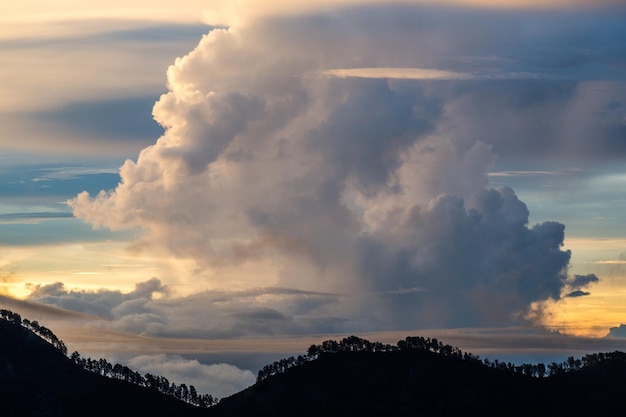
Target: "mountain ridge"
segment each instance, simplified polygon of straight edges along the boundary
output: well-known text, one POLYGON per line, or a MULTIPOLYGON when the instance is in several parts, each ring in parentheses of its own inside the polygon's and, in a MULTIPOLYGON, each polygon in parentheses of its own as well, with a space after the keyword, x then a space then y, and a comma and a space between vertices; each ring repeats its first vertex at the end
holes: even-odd
POLYGON ((626 361, 622 358, 611 359, 603 364, 542 378, 490 367, 478 362, 468 362, 427 351, 396 351, 392 352, 343 352, 323 354, 316 360, 275 375, 221 401, 209 410, 210 416, 311 416, 379 415, 416 416, 577 416, 611 415, 621 408, 626 391, 626 361))
POLYGON ((69 358, 64 344, 49 330, 39 324, 2 311, 0 323, 0 416, 21 416, 170 416, 244 417, 251 416, 318 416, 333 417, 357 415, 430 416, 525 416, 532 415, 558 417, 614 415, 622 407, 622 400, 626 395, 626 352, 588 354, 581 359, 569 358, 562 363, 517 365, 484 359, 432 339, 412 335, 392 346, 351 336, 338 341, 330 340, 310 346, 306 354, 279 360, 260 369, 256 384, 221 401, 209 408, 199 408, 159 392, 154 383, 148 387, 101 375, 86 369, 85 364, 96 367, 107 365, 105 360, 82 359, 76 351, 69 358))
POLYGON ((0 415, 8 417, 17 416, 61 416, 65 417, 82 416, 104 417, 112 416, 127 417, 141 415, 164 416, 180 415, 193 417, 205 415, 205 410, 191 405, 150 388, 138 386, 122 380, 102 376, 84 369, 78 365, 62 351, 30 330, 20 325, 15 321, 0 320, 0 415))
POLYGON ((310 347, 307 356, 314 356, 308 359, 301 357, 278 361, 261 369, 258 383, 222 401, 208 411, 210 416, 312 416, 380 415, 407 416, 544 416, 603 416, 613 414, 622 407, 622 400, 626 394, 626 353, 620 352, 589 354, 580 359, 570 357, 562 363, 517 365, 484 359, 433 339, 418 337, 408 337, 395 345, 383 345, 352 336, 339 341, 329 341, 310 347), (266 376, 273 368, 278 371, 266 376))

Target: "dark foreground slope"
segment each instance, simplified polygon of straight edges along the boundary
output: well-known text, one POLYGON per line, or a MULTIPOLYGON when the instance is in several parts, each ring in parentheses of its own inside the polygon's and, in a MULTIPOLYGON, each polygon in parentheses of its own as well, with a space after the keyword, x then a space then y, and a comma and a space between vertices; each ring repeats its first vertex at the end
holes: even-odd
POLYGON ((81 416, 106 417, 143 416, 197 416, 206 415, 207 410, 197 408, 155 391, 119 380, 103 377, 87 371, 78 366, 61 352, 24 327, 0 319, 0 417, 23 416, 62 416, 66 417, 81 416))
POLYGON ((626 368, 623 360, 613 364, 605 363, 604 369, 594 368, 584 369, 546 378, 536 378, 451 357, 447 357, 425 350, 387 352, 341 352, 324 354, 315 360, 273 376, 231 397, 223 399, 218 405, 208 410, 211 416, 416 416, 596 416, 616 415, 614 411, 623 409, 623 402, 626 397, 626 368))
POLYGON ((395 347, 374 344, 355 337, 347 338, 340 342, 313 346, 306 358, 298 356, 297 366, 284 367, 277 374, 270 365, 258 383, 208 409, 197 408, 148 388, 101 376, 85 370, 54 347, 23 326, 0 319, 0 417, 27 416, 116 416, 207 416, 211 417, 352 416, 438 416, 536 416, 559 417, 622 415, 626 393, 626 354, 620 353, 586 355, 580 365, 570 366, 568 371, 563 367, 552 367, 552 377, 537 378, 512 370, 512 366, 499 367, 487 366, 477 358, 431 340, 413 337, 395 347), (336 349, 367 348, 361 351, 328 351, 327 346, 336 349), (410 347, 411 340, 426 348, 410 347))

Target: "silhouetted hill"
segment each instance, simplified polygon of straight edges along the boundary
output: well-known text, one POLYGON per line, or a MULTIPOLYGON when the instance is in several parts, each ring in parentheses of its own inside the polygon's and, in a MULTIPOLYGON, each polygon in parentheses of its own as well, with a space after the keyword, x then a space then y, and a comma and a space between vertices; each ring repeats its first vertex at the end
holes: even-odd
POLYGON ((253 386, 222 401, 208 410, 210 416, 368 416, 558 416, 597 416, 620 415, 626 393, 626 356, 619 352, 603 355, 597 363, 593 363, 599 354, 588 356, 584 367, 567 371, 553 363, 555 375, 540 378, 522 374, 527 368, 518 367, 516 372, 504 366, 486 365, 472 356, 469 360, 461 355, 446 355, 423 349, 398 350, 385 351, 345 351, 321 353, 317 359, 305 362, 263 379, 253 386))
POLYGON ((367 416, 433 416, 492 415, 502 416, 525 415, 517 412, 521 394, 536 396, 538 390, 534 386, 532 377, 491 369, 479 363, 465 363, 461 360, 442 356, 432 352, 422 350, 418 351, 374 352, 343 352, 323 354, 317 359, 268 378, 245 390, 221 401, 218 405, 209 410, 211 416, 367 416))
POLYGON ((307 354, 278 361, 263 368, 255 385, 222 401, 212 408, 197 408, 151 388, 96 374, 79 365, 100 362, 81 359, 77 353, 68 358, 64 344, 46 328, 5 311, 6 318, 0 321, 0 417, 27 416, 116 416, 206 416, 210 417, 353 416, 482 416, 536 416, 559 417, 620 415, 626 393, 626 354, 621 352, 591 354, 579 359, 569 358, 564 363, 516 365, 484 360, 432 339, 409 337, 395 345, 385 345, 351 336, 340 341, 329 341, 310 347, 307 354))
POLYGON ((83 369, 63 354, 63 352, 38 336, 30 330, 9 321, 0 320, 0 417, 25 416, 101 417, 148 416, 205 416, 207 410, 198 408, 151 389, 126 382, 101 376, 83 369))

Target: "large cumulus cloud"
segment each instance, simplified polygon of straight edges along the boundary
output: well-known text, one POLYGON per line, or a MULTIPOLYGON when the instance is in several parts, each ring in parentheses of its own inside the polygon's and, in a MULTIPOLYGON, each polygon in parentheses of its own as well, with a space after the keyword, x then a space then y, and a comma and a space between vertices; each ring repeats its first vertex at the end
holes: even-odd
MULTIPOLYGON (((210 285, 228 287, 215 273, 209 279, 200 271, 235 271, 244 265, 273 265, 264 274, 240 285, 251 287, 268 284, 308 291, 342 294, 342 302, 319 307, 319 317, 344 317, 364 327, 511 324, 533 301, 558 300, 564 291, 577 291, 597 279, 568 278, 569 252, 562 249, 565 226, 556 222, 528 225, 529 211, 510 188, 489 189, 487 175, 497 151, 506 154, 512 149, 531 149, 545 133, 549 149, 557 149, 565 136, 550 119, 562 102, 580 106, 581 80, 596 58, 585 54, 572 65, 567 47, 558 49, 568 70, 567 80, 555 80, 550 73, 555 55, 542 51, 544 37, 534 36, 532 23, 542 21, 529 14, 527 21, 502 12, 450 12, 428 7, 353 8, 332 14, 259 20, 208 33, 193 51, 168 69, 168 90, 154 107, 154 118, 166 129, 163 136, 120 169, 122 180, 116 189, 93 196, 83 192, 70 202, 76 216, 94 225, 117 229, 141 226, 145 230, 144 244, 167 248, 172 255, 195 260, 199 279, 211 280, 210 285), (367 76, 339 78, 331 75, 334 68, 412 67, 450 70, 469 75, 463 80, 404 80, 367 76), (504 56, 511 48, 520 53, 516 59, 504 56), (500 79, 484 88, 487 79, 500 79), (538 113, 545 122, 534 122, 538 113)), ((246 316, 249 324, 285 317, 285 304, 271 312, 258 310, 246 316)), ((575 27, 545 35, 557 46, 579 35, 575 27)), ((591 132, 598 127, 596 119, 585 121, 591 132)))

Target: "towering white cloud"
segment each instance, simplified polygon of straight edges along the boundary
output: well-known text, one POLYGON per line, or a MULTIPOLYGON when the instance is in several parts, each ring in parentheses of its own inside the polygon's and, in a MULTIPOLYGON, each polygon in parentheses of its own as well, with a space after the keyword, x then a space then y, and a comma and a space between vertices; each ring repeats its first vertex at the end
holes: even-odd
MULTIPOLYGON (((562 290, 595 281, 573 281, 566 276, 570 253, 563 250, 564 226, 553 221, 529 227, 527 207, 510 188, 487 189, 487 173, 493 163, 492 132, 481 141, 473 122, 461 118, 464 100, 474 106, 478 94, 472 80, 421 80, 414 70, 410 79, 363 77, 335 77, 332 70, 350 68, 426 68, 464 73, 519 42, 523 24, 509 15, 492 21, 494 14, 449 15, 436 8, 352 8, 339 13, 258 20, 239 27, 210 31, 194 50, 168 69, 169 90, 154 107, 153 116, 166 130, 163 136, 120 169, 122 180, 116 189, 93 197, 84 192, 70 202, 76 216, 92 224, 113 229, 142 227, 146 243, 167 248, 172 255, 194 259, 200 271, 218 268, 234 273, 244 265, 274 264, 271 275, 247 282, 248 288, 268 283, 311 291, 326 291, 346 295, 342 307, 325 310, 329 317, 340 312, 350 320, 368 320, 368 326, 444 326, 510 323, 534 301, 560 298, 562 290), (439 34, 440 26, 451 31, 439 34)), ((511 69, 495 58, 499 67, 490 70, 510 80, 511 69)), ((512 86, 495 84, 493 97, 498 98, 512 86)), ((213 286, 230 284, 211 277, 213 286)), ((512 115, 516 104, 500 111, 512 115)))

